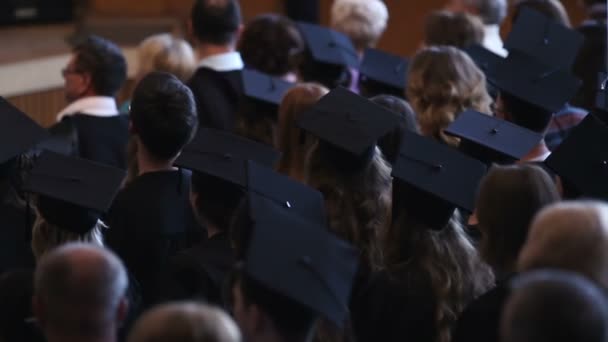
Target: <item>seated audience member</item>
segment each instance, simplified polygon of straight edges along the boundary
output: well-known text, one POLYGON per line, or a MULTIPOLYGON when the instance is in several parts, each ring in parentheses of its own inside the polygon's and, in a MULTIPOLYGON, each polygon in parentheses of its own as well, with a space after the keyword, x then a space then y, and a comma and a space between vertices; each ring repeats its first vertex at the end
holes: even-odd
POLYGON ((295 56, 304 49, 304 44, 303 39, 296 25, 289 19, 283 16, 275 14, 263 14, 252 19, 244 28, 238 43, 238 49, 246 66, 275 77, 278 77, 290 82, 297 82, 296 71, 296 63, 295 56))
POLYGON ((513 293, 507 302, 501 323, 500 333, 502 342, 554 342, 559 341, 602 342, 608 340, 608 310, 605 293, 593 283, 577 274, 553 270, 544 270, 525 274, 516 279, 511 286, 513 293))
POLYGON ((444 131, 457 116, 466 109, 471 109, 484 113, 491 113, 491 99, 487 92, 485 76, 468 55, 456 48, 444 46, 426 48, 417 53, 410 63, 408 74, 407 97, 416 114, 421 134, 432 138, 449 145, 457 146, 460 139, 446 135, 444 131))
POLYGON ((559 194, 550 176, 537 166, 525 165, 494 166, 481 182, 477 197, 476 206, 477 226, 481 233, 480 253, 484 261, 491 266, 496 278, 496 286, 469 304, 460 317, 456 325, 452 341, 497 341, 500 317, 508 291, 508 281, 516 272, 517 259, 528 235, 528 229, 535 215, 546 206, 559 201, 559 194))
POLYGON ((409 103, 402 99, 391 95, 379 95, 369 99, 374 103, 387 109, 399 115, 400 119, 399 125, 395 129, 379 139, 378 146, 382 152, 385 158, 389 163, 393 164, 396 162, 401 144, 401 142, 404 132, 407 131, 418 133, 418 125, 416 121, 416 116, 409 103))
POLYGON ((128 117, 119 113, 114 97, 125 81, 127 76, 127 70, 126 61, 119 47, 111 42, 96 36, 91 36, 83 42, 75 46, 69 63, 62 71, 65 82, 65 98, 70 104, 58 114, 57 119, 59 123, 51 127, 50 131, 53 137, 49 143, 48 148, 61 153, 76 156, 120 168, 126 169, 126 150, 128 138, 128 117))
POLYGON ((51 251, 41 259, 36 270, 34 285, 35 293, 33 300, 33 309, 38 323, 48 342, 59 341, 63 342, 78 341, 112 342, 117 341, 117 331, 127 312, 126 292, 128 285, 128 279, 126 271, 119 258, 105 249, 85 244, 69 244, 51 251))
POLYGON ((591 280, 604 289, 608 288, 608 206, 602 202, 584 201, 577 202, 565 202, 553 205, 540 212, 531 225, 529 235, 518 259, 518 272, 524 272, 544 268, 554 268, 574 272, 584 276, 591 280))
POLYGON ((176 303, 159 306, 149 311, 140 318, 134 327, 127 342, 172 342, 176 341, 185 342, 241 342, 241 335, 234 321, 224 312, 219 309, 202 304, 188 303, 176 303))
POLYGON ((507 16, 508 8, 507 0, 448 0, 448 9, 457 12, 467 12, 480 17, 485 25, 484 34, 483 46, 487 49, 500 56, 506 57, 508 53, 504 48, 502 39, 500 35, 500 27, 507 16))
POLYGON ((303 183, 307 155, 313 147, 316 140, 311 136, 299 128, 296 123, 300 116, 311 108, 324 96, 330 91, 321 85, 313 83, 303 83, 297 85, 286 93, 283 98, 279 110, 277 141, 275 145, 276 149, 282 154, 278 164, 277 171, 303 183))
POLYGON ((239 2, 235 0, 218 1, 210 0, 196 0, 191 12, 191 29, 199 59, 198 68, 188 83, 195 97, 197 106, 200 125, 213 128, 231 131, 235 128, 235 116, 237 103, 242 91, 241 74, 244 64, 240 54, 235 50, 241 26, 241 15, 239 2))
POLYGON ((190 90, 173 75, 165 73, 153 72, 144 77, 139 83, 135 90, 130 112, 131 132, 137 143, 137 155, 139 174, 135 179, 119 192, 107 216, 107 221, 110 227, 106 234, 107 243, 124 261, 129 271, 141 288, 144 306, 152 304, 156 293, 157 278, 169 257, 196 242, 195 235, 202 235, 202 229, 197 225, 189 203, 190 181, 190 173, 173 167, 173 163, 184 146, 192 139, 198 126, 194 99, 190 90))
POLYGON ((472 14, 459 12, 457 13, 445 11, 434 11, 427 19, 425 25, 425 45, 429 46, 444 45, 452 46, 463 49, 475 44, 482 44, 484 36, 484 25, 480 18, 472 14))
MULTIPOLYGON (((477 184, 486 169, 482 163, 461 154, 456 150, 430 139, 407 131, 404 135, 403 147, 393 170, 393 220, 385 236, 384 261, 385 268, 373 277, 362 298, 353 308, 353 324, 358 341, 400 341, 405 339, 415 341, 450 341, 451 331, 458 316, 467 304, 490 287, 493 279, 491 271, 482 261, 464 231, 454 202, 463 203, 463 198, 472 198, 477 184), (460 165, 450 170, 450 166, 443 172, 428 172, 428 168, 436 164, 460 165), (444 185, 459 181, 458 190, 444 185)), ((468 211, 474 203, 468 203, 468 211)))
MULTIPOLYGON (((388 22, 389 14, 386 4, 380 0, 335 0, 332 5, 330 15, 330 27, 339 32, 343 33, 350 38, 360 59, 363 57, 366 49, 375 47, 385 30, 388 22)), ((351 82, 349 87, 353 92, 358 92, 358 81, 359 75, 356 68, 351 68, 351 82)))

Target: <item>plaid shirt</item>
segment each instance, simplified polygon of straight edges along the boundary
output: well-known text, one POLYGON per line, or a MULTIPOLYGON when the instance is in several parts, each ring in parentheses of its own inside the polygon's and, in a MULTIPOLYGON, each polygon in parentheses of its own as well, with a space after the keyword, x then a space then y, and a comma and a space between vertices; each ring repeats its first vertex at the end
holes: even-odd
POLYGON ((584 119, 587 114, 587 111, 581 108, 566 105, 563 109, 554 115, 550 123, 545 136, 545 141, 549 149, 552 151, 569 135, 570 131, 580 123, 584 119))

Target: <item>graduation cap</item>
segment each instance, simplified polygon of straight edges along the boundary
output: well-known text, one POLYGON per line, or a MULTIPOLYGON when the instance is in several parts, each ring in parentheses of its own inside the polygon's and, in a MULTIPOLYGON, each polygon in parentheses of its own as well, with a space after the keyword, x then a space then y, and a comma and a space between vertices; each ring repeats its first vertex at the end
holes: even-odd
POLYGON ((564 26, 552 19, 539 12, 524 6, 521 10, 505 43, 505 47, 511 52, 516 51, 522 52, 538 60, 543 62, 552 68, 570 70, 584 41, 584 35, 577 31, 564 26))
POLYGON ((459 208, 473 213, 478 185, 486 171, 486 166, 481 162, 468 156, 449 146, 411 132, 405 132, 399 156, 392 173, 394 180, 393 201, 394 215, 398 214, 400 208, 405 208, 409 214, 432 229, 442 229, 453 215, 455 209, 459 208))
POLYGON ((580 81, 571 73, 561 68, 557 68, 543 64, 535 59, 517 51, 512 51, 506 59, 498 66, 491 79, 492 83, 503 92, 509 93, 513 96, 554 113, 562 109, 565 105, 576 93, 580 85, 580 81))
POLYGON ((336 88, 323 97, 310 109, 301 115, 297 123, 300 128, 319 138, 324 145, 325 151, 331 151, 332 157, 336 161, 336 165, 342 164, 346 167, 355 167, 365 165, 372 155, 378 139, 384 136, 398 125, 401 118, 396 114, 370 101, 343 88, 336 88))
POLYGON ((326 226, 308 220, 276 206, 259 206, 254 216, 258 218, 255 222, 251 243, 244 261, 244 269, 247 274, 266 288, 286 297, 341 326, 348 315, 348 305, 354 277, 357 270, 358 253, 354 247, 341 240, 329 231, 326 226))
POLYGON ((245 138, 227 132, 204 127, 200 127, 196 136, 184 149, 175 162, 175 165, 214 176, 245 188, 246 184, 246 160, 252 160, 272 168, 280 156, 277 151, 267 145, 255 142, 245 138))
POLYGON ((314 59, 319 62, 342 66, 346 66, 354 68, 358 68, 359 64, 359 57, 350 39, 344 34, 328 28, 308 23, 298 22, 297 25, 302 34, 305 41, 314 59))
POLYGON ((360 86, 366 91, 365 96, 370 97, 382 94, 386 94, 404 97, 406 85, 406 81, 408 66, 408 60, 402 57, 384 52, 376 49, 366 49, 360 69, 360 86))
POLYGON ((46 221, 60 228, 79 234, 83 234, 91 230, 103 213, 108 210, 114 198, 118 192, 126 174, 123 170, 100 164, 88 160, 67 156, 50 151, 46 151, 41 154, 31 172, 24 187, 25 191, 39 195, 38 202, 38 210, 46 221))
POLYGON ((463 49, 476 64, 484 73, 489 82, 491 82, 494 72, 504 59, 504 58, 496 54, 479 44, 475 44, 463 49))
POLYGON ((252 100, 268 105, 276 110, 280 104, 285 93, 291 88, 295 86, 295 84, 286 81, 258 71, 249 69, 242 70, 243 92, 246 97, 252 100))
POLYGON ((593 114, 605 123, 608 124, 608 73, 602 72, 598 74, 598 81, 596 101, 596 111, 593 112, 593 114))
POLYGON ((36 123, 25 114, 15 107, 2 97, 0 97, 0 147, 0 164, 4 163, 23 153, 23 152, 43 141, 49 137, 48 132, 36 123))
POLYGON ((448 127, 444 132, 447 134, 461 138, 459 149, 469 155, 487 164, 498 163, 511 163, 519 160, 533 149, 543 138, 542 134, 527 129, 516 125, 510 122, 503 120, 473 110, 469 110, 460 114, 448 127))
POLYGON ((583 196, 605 200, 608 200, 608 148, 608 126, 592 115, 587 115, 585 119, 576 127, 572 130, 570 134, 552 153, 545 162, 548 167, 561 177, 564 182, 573 187, 583 196))
POLYGON ((318 191, 304 184, 278 173, 271 169, 260 165, 251 161, 247 161, 247 188, 251 215, 255 215, 258 206, 262 206, 271 205, 301 216, 306 219, 321 225, 326 224, 327 220, 325 212, 324 201, 322 194, 318 191))

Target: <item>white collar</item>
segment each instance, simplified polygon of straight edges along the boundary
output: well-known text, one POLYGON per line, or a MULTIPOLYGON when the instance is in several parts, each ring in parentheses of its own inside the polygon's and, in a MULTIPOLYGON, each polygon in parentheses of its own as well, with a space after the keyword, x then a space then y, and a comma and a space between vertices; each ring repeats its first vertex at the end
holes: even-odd
POLYGON ((205 67, 213 70, 219 72, 226 72, 231 71, 240 70, 244 68, 244 63, 239 52, 233 51, 235 52, 229 52, 218 54, 212 55, 201 59, 199 63, 199 67, 205 67))
POLYGON ((89 96, 77 100, 71 103, 58 114, 57 121, 59 121, 64 117, 73 115, 77 113, 87 115, 101 117, 108 117, 115 116, 119 114, 115 99, 113 97, 101 96, 89 96))
POLYGON ((500 35, 500 27, 494 24, 492 25, 485 25, 484 29, 484 33, 483 46, 492 52, 502 57, 507 57, 508 51, 503 47, 503 43, 502 39, 500 35))

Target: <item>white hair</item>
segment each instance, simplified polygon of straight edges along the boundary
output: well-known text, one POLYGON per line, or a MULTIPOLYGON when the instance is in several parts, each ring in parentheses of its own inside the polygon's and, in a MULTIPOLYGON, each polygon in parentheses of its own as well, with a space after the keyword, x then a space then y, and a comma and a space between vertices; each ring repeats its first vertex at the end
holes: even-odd
POLYGON ((352 40, 356 49, 361 50, 375 45, 385 30, 389 16, 388 10, 384 2, 380 0, 334 0, 331 10, 331 24, 332 28, 345 34, 352 40))
POLYGON ((142 41, 138 47, 139 66, 138 66, 140 77, 150 72, 159 71, 171 73, 184 82, 188 80, 195 70, 196 64, 195 54, 189 43, 168 33, 164 33, 151 36, 142 41))

